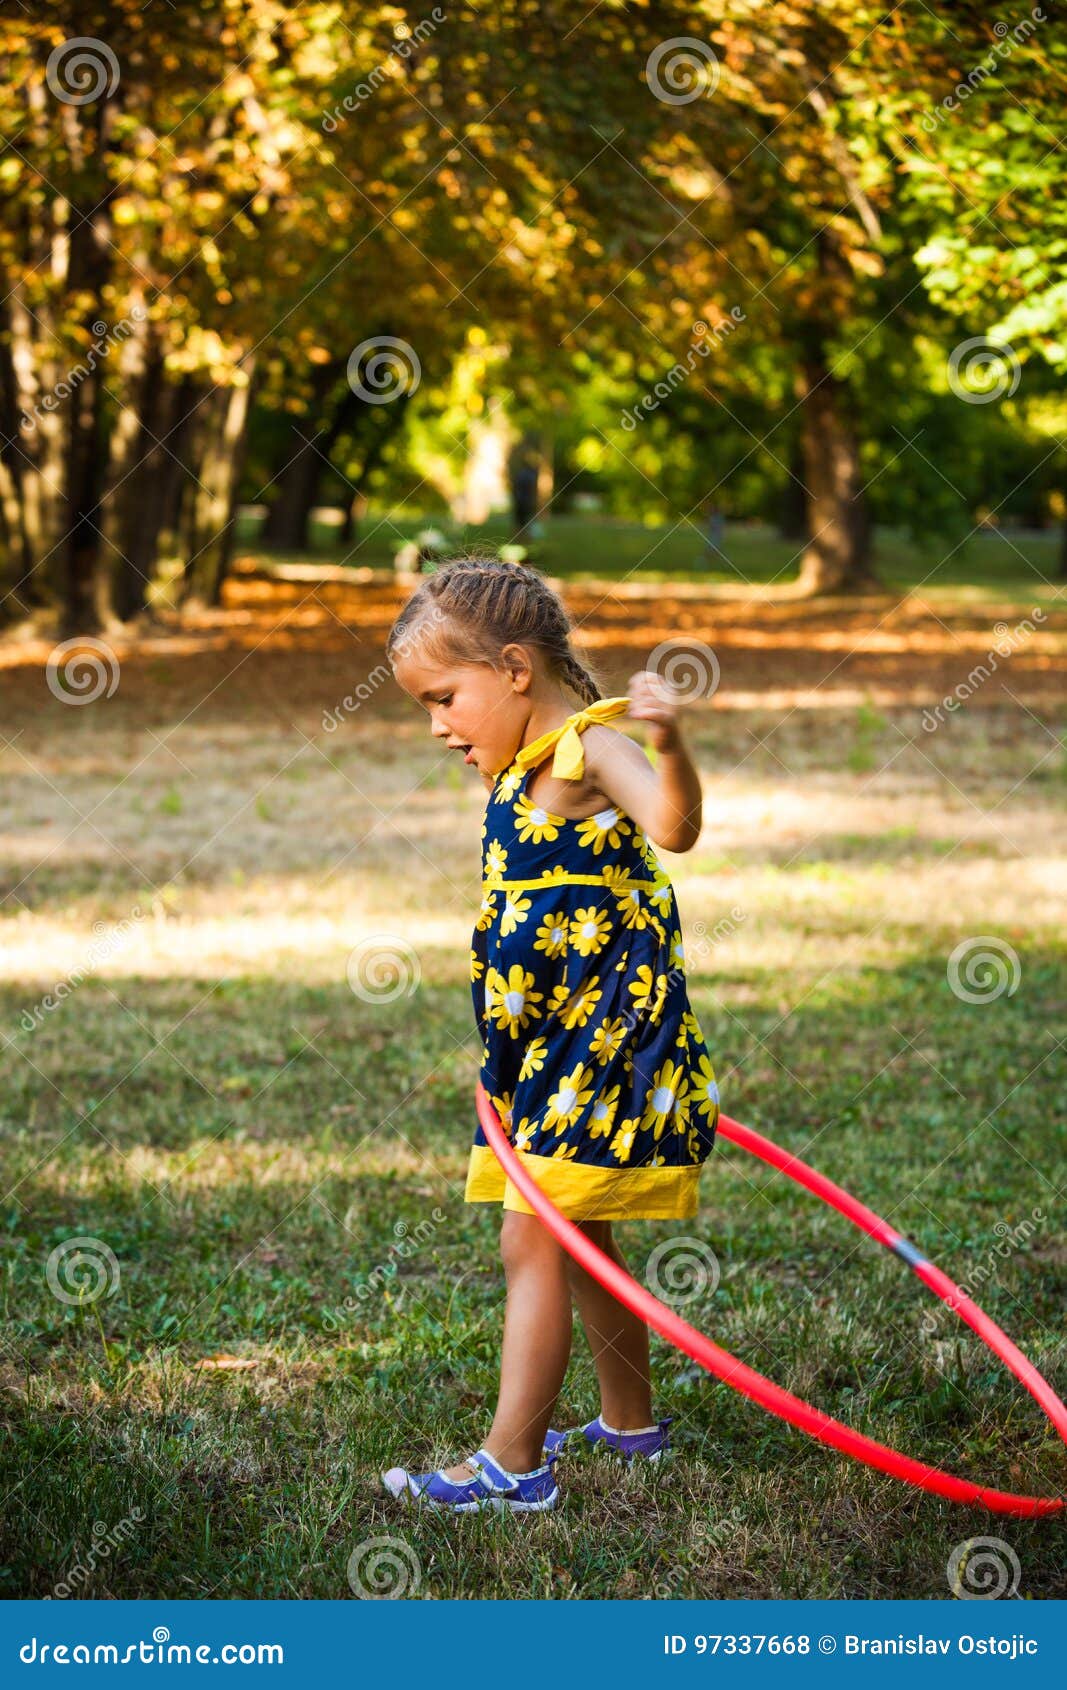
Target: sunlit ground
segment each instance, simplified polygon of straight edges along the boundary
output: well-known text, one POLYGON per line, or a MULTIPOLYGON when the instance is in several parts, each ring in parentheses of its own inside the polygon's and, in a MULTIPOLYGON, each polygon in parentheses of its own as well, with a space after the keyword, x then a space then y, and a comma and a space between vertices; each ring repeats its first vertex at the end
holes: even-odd
MULTIPOLYGON (((118 655, 118 690, 87 705, 59 702, 45 684, 46 644, 26 641, 0 651, 3 754, 2 1103, 6 1279, 2 1506, 6 1594, 50 1595, 90 1555, 95 1521, 121 1540, 78 1581, 77 1595, 347 1596, 351 1551, 374 1535, 403 1537, 423 1595, 948 1596, 947 1557, 965 1537, 999 1535, 1020 1558, 1022 1595, 1062 1595, 1063 1528, 998 1518, 924 1497, 816 1447, 655 1344, 659 1409, 677 1416, 670 1483, 579 1462, 557 1517, 451 1526, 397 1513, 377 1492, 378 1468, 453 1458, 480 1443, 493 1394, 502 1302, 493 1213, 461 1203, 477 1058, 467 973, 484 790, 380 672, 382 638, 403 597, 388 581, 325 587, 238 575, 221 609, 118 655), (45 1264, 74 1235, 100 1241, 111 1294, 80 1305, 50 1288, 45 1264), (352 952, 369 940, 400 956, 404 989, 373 1002, 349 987, 352 952)), ((614 693, 666 638, 708 643, 721 663, 721 686, 687 717, 704 789, 704 835, 687 856, 663 856, 679 892, 692 1000, 716 1062, 726 1112, 772 1135, 856 1192, 963 1282, 1064 1391, 1064 792, 1063 688, 1067 616, 1046 584, 974 591, 934 585, 840 609, 577 586, 567 595, 583 646, 614 693), (932 730, 928 713, 1006 638, 1011 648, 932 730), (979 956, 968 1002, 948 978, 979 956)), ((721 1143, 704 1175, 699 1221, 621 1229, 638 1277, 653 1243, 684 1231, 715 1249, 723 1277, 681 1311, 757 1368, 873 1435, 989 1484, 1051 1494, 1064 1488, 1063 1448, 1023 1390, 891 1259, 814 1201, 721 1143)), ((596 1408, 582 1339, 559 1411, 569 1423, 596 1408)))

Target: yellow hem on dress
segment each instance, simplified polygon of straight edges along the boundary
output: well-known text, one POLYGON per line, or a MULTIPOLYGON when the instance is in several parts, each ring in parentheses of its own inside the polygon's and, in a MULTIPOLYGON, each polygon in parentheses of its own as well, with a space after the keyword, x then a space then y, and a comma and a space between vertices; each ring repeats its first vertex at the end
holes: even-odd
MULTIPOLYGON (((702 1165, 637 1168, 611 1168, 519 1152, 522 1161, 540 1187, 565 1216, 573 1220, 658 1219, 689 1219, 697 1213, 699 1179, 702 1165)), ((490 1146, 471 1147, 465 1191, 466 1202, 503 1202, 504 1209, 531 1214, 535 1212, 508 1177, 490 1146)))

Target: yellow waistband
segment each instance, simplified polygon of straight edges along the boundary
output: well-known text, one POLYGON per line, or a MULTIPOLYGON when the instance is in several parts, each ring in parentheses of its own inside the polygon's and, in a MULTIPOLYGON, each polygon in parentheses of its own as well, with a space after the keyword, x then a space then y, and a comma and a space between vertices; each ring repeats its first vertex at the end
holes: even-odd
POLYGON ((625 879, 606 880, 603 876, 574 874, 561 875, 550 874, 534 879, 518 880, 493 878, 482 881, 482 894, 499 889, 510 890, 529 890, 569 884, 602 886, 612 890, 627 891, 633 889, 649 890, 662 886, 663 882, 651 880, 625 879))

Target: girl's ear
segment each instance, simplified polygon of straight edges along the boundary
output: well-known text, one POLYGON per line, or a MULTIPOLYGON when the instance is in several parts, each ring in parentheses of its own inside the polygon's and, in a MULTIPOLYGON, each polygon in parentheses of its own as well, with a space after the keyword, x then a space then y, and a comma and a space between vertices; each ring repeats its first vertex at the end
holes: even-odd
POLYGON ((532 655, 526 646, 516 642, 511 642, 503 647, 501 654, 501 662, 506 673, 517 691, 522 692, 529 690, 533 677, 532 655))

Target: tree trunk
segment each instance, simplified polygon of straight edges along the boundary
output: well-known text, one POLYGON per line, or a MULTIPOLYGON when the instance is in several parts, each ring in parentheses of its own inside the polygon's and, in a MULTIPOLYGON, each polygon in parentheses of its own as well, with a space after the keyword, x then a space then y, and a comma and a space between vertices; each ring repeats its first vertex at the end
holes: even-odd
POLYGON ((810 595, 869 590, 880 586, 870 567, 870 539, 857 436, 848 407, 847 387, 830 373, 824 356, 805 357, 798 377, 809 540, 801 561, 798 588, 810 595))
POLYGON ((263 526, 263 544, 277 550, 306 550, 310 542, 310 516, 331 453, 341 433, 350 426, 367 404, 347 384, 330 410, 327 402, 347 367, 337 360, 330 364, 314 366, 311 378, 311 397, 306 411, 292 420, 278 455, 278 466, 272 479, 277 489, 263 526))
POLYGON ((359 542, 359 524, 365 515, 368 503, 366 489, 370 475, 382 459, 390 441, 401 431, 410 394, 405 390, 387 407, 379 407, 387 412, 386 416, 378 420, 375 432, 367 447, 359 472, 358 481, 346 506, 344 519, 339 535, 340 545, 350 552, 359 542))
POLYGON ((226 388, 219 388, 197 408, 202 421, 195 470, 195 482, 189 501, 188 521, 184 524, 186 549, 181 600, 211 605, 219 603, 223 582, 231 560, 239 480, 244 458, 245 440, 255 365, 251 360, 244 368, 244 379, 226 388))
POLYGON ((780 537, 785 541, 796 544, 809 538, 804 457, 801 438, 798 434, 789 451, 788 476, 779 502, 778 515, 778 528, 780 537))
POLYGON ((167 453, 161 438, 165 429, 166 401, 163 354, 155 327, 144 313, 122 346, 116 384, 123 399, 110 431, 111 448, 105 485, 100 498, 100 522, 104 543, 94 582, 94 605, 98 624, 106 629, 133 620, 145 606, 147 591, 156 563, 162 508, 158 494, 167 453))

